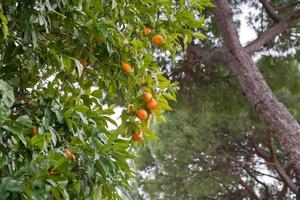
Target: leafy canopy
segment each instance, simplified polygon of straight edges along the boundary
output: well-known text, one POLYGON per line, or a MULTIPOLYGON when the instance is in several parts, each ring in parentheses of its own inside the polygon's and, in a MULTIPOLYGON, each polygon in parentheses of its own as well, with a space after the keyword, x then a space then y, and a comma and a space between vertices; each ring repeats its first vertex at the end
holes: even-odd
POLYGON ((158 66, 152 54, 159 52, 166 52, 174 58, 181 49, 179 38, 186 44, 194 37, 204 38, 197 30, 203 26, 204 19, 200 11, 206 6, 211 6, 208 0, 193 0, 187 5, 184 1, 160 0, 117 0, 41 0, 37 1, 27 0, 0 1, 1 34, 0 39, 0 90, 1 94, 0 107, 0 199, 119 199, 124 198, 133 174, 127 160, 134 158, 133 144, 130 137, 133 132, 142 129, 147 137, 155 137, 148 128, 148 124, 154 119, 163 119, 162 114, 164 110, 171 110, 167 100, 175 100, 174 85, 162 75, 161 66, 158 66), (150 91, 159 104, 158 108, 151 112, 146 109, 141 97, 145 90, 150 91), (162 35, 166 43, 159 49, 151 44, 151 37, 156 34, 162 35), (142 107, 150 114, 150 120, 142 121, 136 119, 135 112, 142 107), (112 117, 116 107, 122 108, 121 125, 117 124, 112 117), (127 74, 122 71, 122 63, 129 63, 135 72, 127 74), (152 36, 143 35, 142 30, 146 27, 152 28, 152 36), (109 123, 117 126, 115 130, 109 130, 109 123))

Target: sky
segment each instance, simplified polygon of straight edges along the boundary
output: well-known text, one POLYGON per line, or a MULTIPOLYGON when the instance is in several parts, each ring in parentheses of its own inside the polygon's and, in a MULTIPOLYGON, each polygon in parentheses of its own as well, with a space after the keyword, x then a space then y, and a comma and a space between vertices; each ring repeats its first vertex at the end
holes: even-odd
POLYGON ((243 4, 241 7, 242 12, 243 11, 240 15, 236 15, 235 18, 239 18, 241 21, 241 25, 239 34, 240 40, 243 46, 244 46, 249 42, 255 39, 256 37, 256 32, 247 25, 247 19, 246 21, 247 16, 248 16, 252 14, 260 12, 258 11, 253 8, 250 9, 247 5, 243 4))

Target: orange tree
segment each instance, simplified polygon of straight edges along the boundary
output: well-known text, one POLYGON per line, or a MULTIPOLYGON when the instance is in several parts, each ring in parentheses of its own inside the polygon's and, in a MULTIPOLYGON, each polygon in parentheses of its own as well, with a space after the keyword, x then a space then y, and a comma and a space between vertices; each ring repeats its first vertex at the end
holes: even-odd
POLYGON ((163 120, 162 114, 164 110, 170 110, 167 100, 175 100, 175 87, 163 75, 162 66, 158 66, 154 57, 155 52, 169 52, 172 58, 194 38, 203 38, 202 34, 194 31, 202 27, 204 19, 201 14, 202 7, 211 6, 208 0, 177 1, 167 0, 50 0, 12 0, 0 2, 1 37, 0 98, 0 199, 122 199, 129 188, 129 180, 134 176, 127 161, 134 157, 136 142, 156 136, 148 129, 150 122, 157 118, 163 120), (112 117, 115 107, 124 109, 120 117, 121 123, 117 124, 112 117), (147 105, 143 97, 143 92, 148 92, 152 106, 147 105), (144 109, 142 120, 137 118, 137 112, 144 109), (114 124, 117 128, 113 130, 108 129, 108 123, 114 124), (132 140, 132 133, 139 136, 132 140))

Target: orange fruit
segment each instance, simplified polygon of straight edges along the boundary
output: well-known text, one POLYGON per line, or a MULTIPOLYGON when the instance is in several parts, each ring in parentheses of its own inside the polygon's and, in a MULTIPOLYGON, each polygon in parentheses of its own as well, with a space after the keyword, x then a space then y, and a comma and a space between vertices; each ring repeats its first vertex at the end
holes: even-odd
POLYGON ((153 98, 151 93, 149 92, 144 92, 143 94, 143 98, 146 103, 152 100, 152 98, 153 98))
POLYGON ((143 85, 147 82, 143 79, 141 79, 140 82, 141 85, 143 85))
POLYGON ((143 34, 146 36, 148 36, 152 33, 152 29, 150 28, 144 28, 143 30, 143 34))
POLYGON ((123 63, 122 66, 123 71, 127 74, 128 74, 134 71, 132 67, 130 67, 132 66, 127 63, 123 63))
POLYGON ((160 35, 159 34, 152 37, 152 43, 159 47, 161 47, 165 42, 164 38, 160 35))
POLYGON ((38 134, 38 128, 34 127, 32 129, 32 137, 33 137, 38 134))
POLYGON ((146 110, 142 109, 138 110, 136 114, 139 119, 142 120, 147 120, 148 118, 148 114, 146 110))
POLYGON ((66 147, 64 150, 65 153, 69 160, 70 159, 75 159, 75 155, 68 149, 66 147))
POLYGON ((153 109, 157 108, 158 103, 157 103, 155 99, 151 99, 149 102, 148 101, 146 105, 149 110, 155 110, 153 109))
POLYGON ((143 141, 143 136, 142 132, 138 132, 140 133, 133 133, 132 138, 134 141, 143 141))
POLYGON ((79 60, 79 61, 84 68, 88 66, 88 64, 86 60, 82 59, 79 60))

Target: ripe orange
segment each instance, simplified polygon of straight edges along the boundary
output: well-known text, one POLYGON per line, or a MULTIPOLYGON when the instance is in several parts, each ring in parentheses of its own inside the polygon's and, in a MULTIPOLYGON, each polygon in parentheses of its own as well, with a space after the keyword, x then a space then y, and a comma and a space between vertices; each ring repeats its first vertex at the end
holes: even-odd
POLYGON ((157 103, 155 99, 151 99, 148 103, 147 101, 147 105, 146 105, 149 110, 155 110, 153 109, 157 108, 158 103, 157 103))
POLYGON ((32 137, 33 137, 38 134, 38 129, 35 127, 33 127, 32 130, 32 137))
POLYGON ((152 37, 152 43, 159 47, 161 47, 165 42, 164 38, 160 35, 159 34, 152 37))
POLYGON ((88 66, 88 64, 86 60, 82 59, 79 60, 79 61, 84 68, 88 66))
POLYGON ((143 28, 143 33, 145 36, 149 36, 152 32, 152 29, 150 28, 145 28, 144 30, 143 28))
POLYGON ((75 156, 69 149, 65 148, 64 151, 66 155, 68 158, 69 159, 75 159, 76 157, 75 156))
POLYGON ((142 132, 136 133, 135 131, 132 136, 132 139, 135 141, 143 141, 143 136, 142 132))
POLYGON ((146 103, 152 100, 152 98, 153 98, 151 93, 149 92, 144 92, 143 94, 143 98, 146 103))
POLYGON ((122 66, 123 71, 127 74, 128 74, 134 71, 132 67, 127 63, 123 63, 122 66))
POLYGON ((138 110, 136 114, 139 119, 142 120, 147 120, 148 118, 148 113, 145 111, 147 110, 141 109, 139 110, 138 110))

